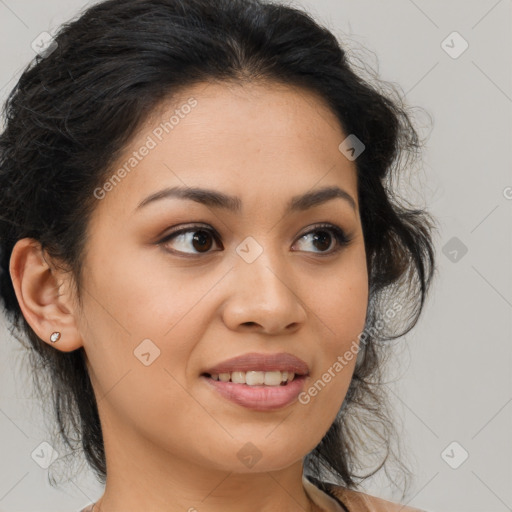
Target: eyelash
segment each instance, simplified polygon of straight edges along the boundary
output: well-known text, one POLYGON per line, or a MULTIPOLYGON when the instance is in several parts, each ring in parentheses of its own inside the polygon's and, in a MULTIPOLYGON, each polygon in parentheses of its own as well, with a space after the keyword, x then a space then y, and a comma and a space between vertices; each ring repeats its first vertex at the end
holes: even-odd
MULTIPOLYGON (((312 253, 321 256, 329 256, 337 253, 342 249, 350 244, 352 238, 347 235, 344 230, 334 225, 326 223, 322 223, 313 227, 313 228, 300 236, 297 240, 299 240, 313 233, 320 231, 326 231, 332 234, 337 245, 333 250, 321 252, 314 252, 312 253)), ((164 245, 175 238, 179 235, 190 232, 194 233, 195 232, 204 231, 210 234, 219 246, 219 237, 213 229, 200 225, 195 225, 177 230, 165 236, 158 244, 160 245, 164 245)), ((215 252, 209 250, 202 253, 188 253, 180 251, 165 249, 174 254, 182 255, 185 257, 194 257, 215 252)), ((312 251, 304 251, 308 252, 312 251)))

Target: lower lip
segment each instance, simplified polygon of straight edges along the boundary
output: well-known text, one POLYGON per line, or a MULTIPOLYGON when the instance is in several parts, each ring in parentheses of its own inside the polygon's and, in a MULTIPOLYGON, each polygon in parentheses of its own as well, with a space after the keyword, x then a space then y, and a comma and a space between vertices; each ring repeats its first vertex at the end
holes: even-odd
POLYGON ((204 380, 224 397, 237 404, 250 409, 260 411, 269 411, 283 408, 293 403, 303 389, 306 376, 296 376, 293 381, 283 386, 252 386, 230 382, 217 381, 205 376, 200 376, 204 380))

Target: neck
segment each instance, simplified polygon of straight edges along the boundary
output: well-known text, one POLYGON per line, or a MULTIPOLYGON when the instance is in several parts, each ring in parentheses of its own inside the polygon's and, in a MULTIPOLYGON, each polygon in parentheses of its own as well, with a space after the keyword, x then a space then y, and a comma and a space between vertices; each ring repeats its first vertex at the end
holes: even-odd
POLYGON ((288 467, 273 471, 250 470, 244 473, 221 469, 181 458, 177 455, 162 451, 148 442, 143 443, 130 441, 123 436, 109 437, 104 438, 108 472, 104 494, 97 502, 93 512, 109 512, 147 510, 154 512, 223 512, 235 508, 240 512, 273 512, 277 509, 281 512, 314 512, 318 510, 310 500, 302 484, 303 462, 299 460, 288 467), (123 447, 130 446, 129 452, 123 447))

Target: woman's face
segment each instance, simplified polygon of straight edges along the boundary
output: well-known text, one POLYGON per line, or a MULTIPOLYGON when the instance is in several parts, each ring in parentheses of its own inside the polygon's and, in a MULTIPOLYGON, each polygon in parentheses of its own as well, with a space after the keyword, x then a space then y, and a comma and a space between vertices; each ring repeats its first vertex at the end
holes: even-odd
POLYGON ((96 192, 97 206, 91 220, 83 274, 83 306, 78 322, 99 407, 107 452, 132 461, 149 457, 180 461, 204 468, 240 472, 278 470, 300 460, 316 446, 333 422, 348 389, 356 359, 354 347, 365 321, 368 293, 365 250, 359 212, 355 163, 346 158, 337 147, 347 136, 325 103, 309 92, 276 85, 202 84, 190 88, 171 104, 162 105, 129 144, 111 171, 112 179, 96 192), (243 369, 269 370, 268 374, 252 373, 249 378, 283 379, 275 365, 286 367, 291 358, 266 366, 254 354, 274 356, 287 353, 305 362, 305 375, 283 386, 250 387, 246 384, 213 382, 208 371, 227 360, 248 354, 243 369), (323 197, 314 192, 337 187, 344 192, 323 197), (336 240, 336 229, 342 230, 350 241, 346 246, 336 240), (196 193, 193 199, 184 197, 191 188, 207 189, 209 193, 196 193), (168 189, 179 189, 181 195, 155 195, 168 189))

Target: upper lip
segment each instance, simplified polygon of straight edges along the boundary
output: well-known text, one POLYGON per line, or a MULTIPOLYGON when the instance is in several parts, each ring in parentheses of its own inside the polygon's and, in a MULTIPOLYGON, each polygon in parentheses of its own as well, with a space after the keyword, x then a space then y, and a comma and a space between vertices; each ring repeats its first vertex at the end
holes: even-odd
POLYGON ((204 372, 210 374, 231 373, 235 371, 285 371, 292 372, 298 375, 307 375, 309 371, 308 365, 301 359, 289 353, 266 354, 254 353, 247 353, 224 361, 210 368, 204 372))

